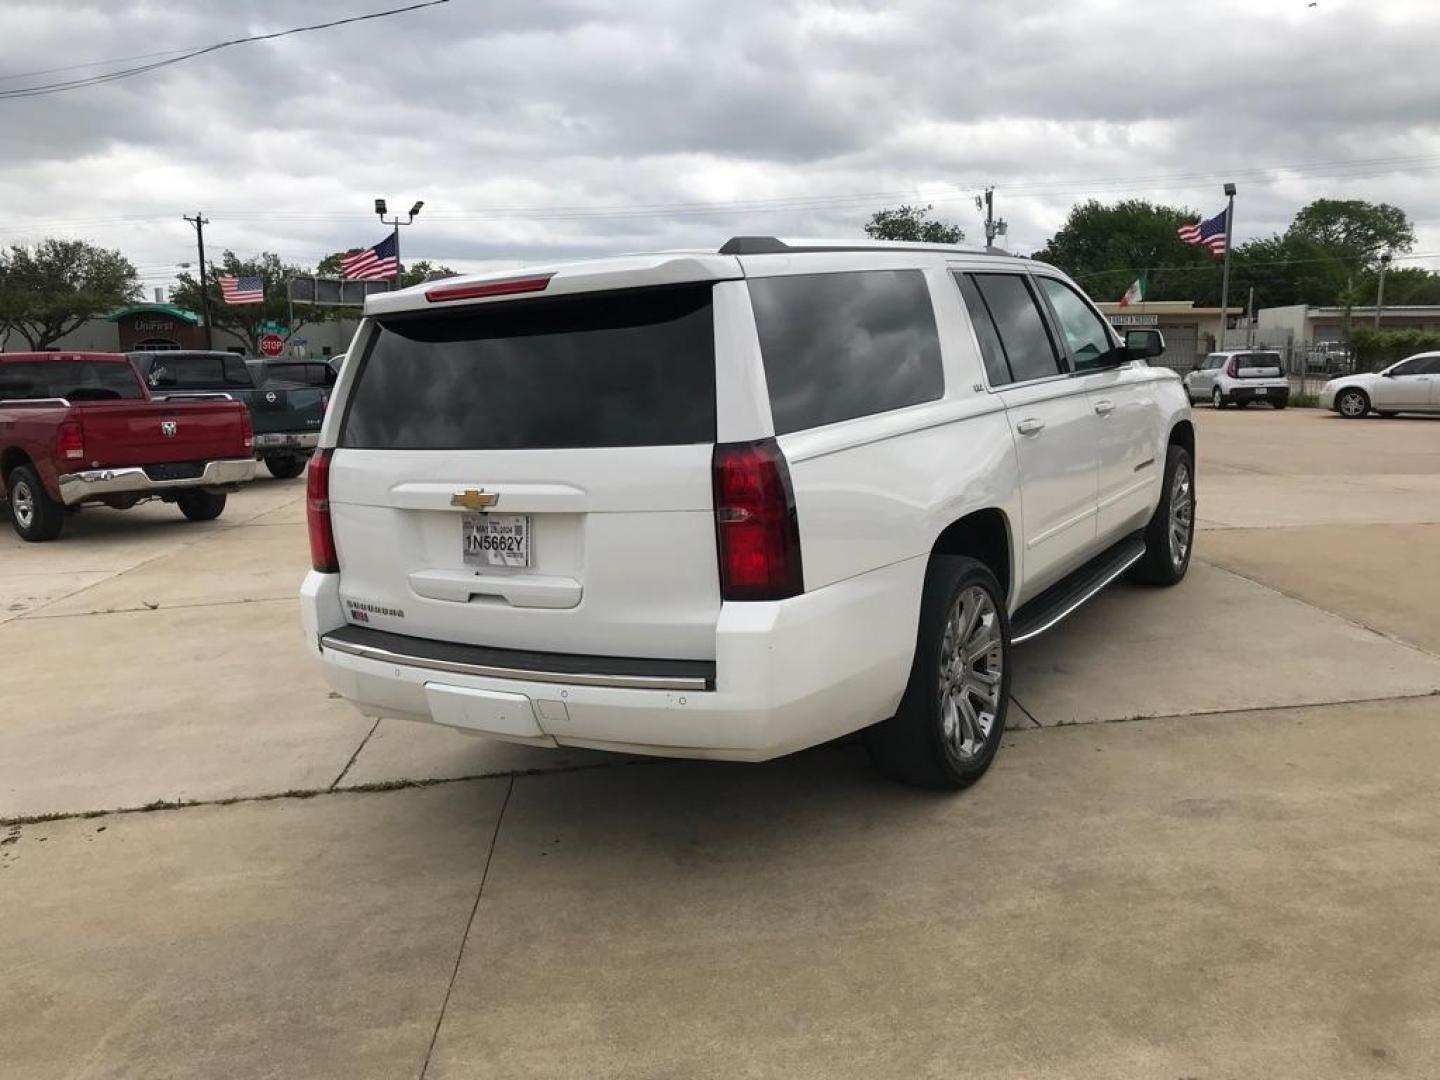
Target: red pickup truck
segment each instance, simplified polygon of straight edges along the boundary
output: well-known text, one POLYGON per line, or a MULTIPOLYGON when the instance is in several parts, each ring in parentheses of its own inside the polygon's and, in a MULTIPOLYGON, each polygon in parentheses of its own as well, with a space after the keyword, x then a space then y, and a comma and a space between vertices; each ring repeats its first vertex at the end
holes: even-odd
POLYGON ((48 541, 59 535, 68 509, 95 502, 122 510, 153 497, 175 503, 190 520, 212 520, 224 510, 227 492, 255 476, 254 439, 248 408, 223 395, 172 401, 152 397, 126 355, 101 353, 0 353, 0 495, 7 498, 14 527, 25 541, 48 541))

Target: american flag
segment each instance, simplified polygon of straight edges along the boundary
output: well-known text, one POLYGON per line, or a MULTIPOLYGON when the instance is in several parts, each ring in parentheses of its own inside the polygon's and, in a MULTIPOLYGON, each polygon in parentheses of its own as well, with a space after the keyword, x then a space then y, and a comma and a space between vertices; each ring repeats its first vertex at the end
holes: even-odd
POLYGON ((393 278, 399 271, 398 246, 393 233, 373 247, 343 258, 341 262, 342 275, 346 278, 375 280, 393 278))
POLYGON ((256 276, 220 276, 218 278, 224 303, 228 305, 239 305, 264 302, 264 287, 263 278, 256 276))
POLYGON ((1217 258, 1225 255, 1226 245, 1227 210, 1222 210, 1218 215, 1198 223, 1182 225, 1177 231, 1179 238, 1187 244, 1207 246, 1217 258))

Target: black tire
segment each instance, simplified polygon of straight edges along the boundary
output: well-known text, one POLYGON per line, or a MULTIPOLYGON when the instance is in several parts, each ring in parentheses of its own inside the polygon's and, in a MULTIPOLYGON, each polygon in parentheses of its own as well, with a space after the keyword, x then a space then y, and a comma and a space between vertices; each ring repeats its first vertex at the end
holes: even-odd
POLYGON ((176 499, 177 506, 187 519, 194 521, 209 521, 218 518, 225 508, 227 497, 225 493, 214 493, 202 490, 193 490, 180 493, 176 499))
POLYGON ((1227 402, 1222 392, 1218 387, 1212 390, 1211 400, 1213 407, 1218 410, 1225 409, 1227 402))
POLYGON ((60 535, 65 517, 65 506, 48 495, 32 465, 23 465, 11 470, 7 482, 10 515, 14 529, 21 539, 30 542, 44 542, 54 540, 60 535))
POLYGON ((1335 410, 1342 418, 1351 419, 1363 418, 1370 410, 1371 404, 1367 394, 1363 390, 1353 387, 1349 387, 1340 391, 1335 398, 1335 410), (1347 413, 1347 399, 1355 403, 1347 413))
POLYGON ((1288 399, 1282 399, 1277 399, 1272 402, 1272 407, 1276 410, 1284 410, 1288 405, 1288 399))
POLYGON ((1189 452, 1179 445, 1171 444, 1167 450, 1161 498, 1144 533, 1146 552, 1131 568, 1127 576, 1132 583, 1155 586, 1173 586, 1185 578, 1194 548, 1196 495, 1194 467, 1189 452), (1172 510, 1177 499, 1183 497, 1189 501, 1188 517, 1182 512, 1188 532, 1183 551, 1178 554, 1171 542, 1172 510), (1182 469, 1186 479, 1184 485, 1176 482, 1182 469))
POLYGON ((304 471, 306 464, 306 458, 298 455, 276 455, 264 457, 264 463, 269 472, 277 479, 292 479, 299 476, 304 471))
POLYGON ((895 716, 865 731, 864 742, 876 768, 891 778, 916 786, 954 790, 967 787, 984 775, 1000 746, 1008 708, 1011 666, 1010 631, 1004 596, 995 576, 985 564, 969 557, 933 555, 924 584, 916 648, 910 679, 895 716), (941 662, 951 643, 945 631, 952 618, 968 620, 970 611, 976 612, 975 628, 969 637, 993 638, 998 644, 986 648, 986 640, 975 641, 984 650, 968 658, 963 649, 952 654, 948 667, 941 662), (978 689, 977 677, 998 678, 987 690, 978 689), (959 700, 964 699, 973 721, 964 719, 959 700), (988 731, 983 728, 986 713, 991 717, 988 731), (942 693, 942 675, 951 692, 942 693), (964 671, 969 670, 970 685, 964 685, 964 671))

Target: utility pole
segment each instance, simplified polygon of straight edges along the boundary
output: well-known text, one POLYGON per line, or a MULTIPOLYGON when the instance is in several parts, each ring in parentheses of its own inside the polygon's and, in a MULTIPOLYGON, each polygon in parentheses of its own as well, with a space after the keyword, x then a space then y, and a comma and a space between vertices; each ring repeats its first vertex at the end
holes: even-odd
POLYGON ((1226 182, 1223 189, 1228 198, 1225 232, 1225 249, 1223 259, 1220 325, 1220 341, 1217 348, 1222 351, 1226 345, 1224 341, 1228 318, 1228 302, 1232 238, 1234 200, 1237 189, 1233 182, 1226 182))
POLYGON ((1377 292, 1377 297, 1373 328, 1378 333, 1381 328, 1381 318, 1384 302, 1384 288, 1386 272, 1392 259, 1391 252, 1385 252, 1380 257, 1380 265, 1377 292))
POLYGON ((198 210, 194 218, 185 215, 184 220, 193 225, 197 235, 202 314, 205 346, 207 350, 213 349, 213 343, 207 279, 207 271, 203 235, 203 227, 210 222, 198 210))
POLYGON ((1002 218, 997 221, 994 217, 993 194, 994 186, 987 186, 982 196, 976 196, 975 201, 977 210, 983 210, 985 214, 985 232, 987 248, 993 248, 996 237, 1006 235, 1008 230, 1008 223, 1002 218))

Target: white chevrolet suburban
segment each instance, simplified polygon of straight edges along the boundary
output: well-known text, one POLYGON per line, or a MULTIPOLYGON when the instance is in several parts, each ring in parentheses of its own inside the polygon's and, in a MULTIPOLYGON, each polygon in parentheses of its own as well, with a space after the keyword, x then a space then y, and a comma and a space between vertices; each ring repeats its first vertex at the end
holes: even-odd
POLYGON ((367 715, 427 720, 507 740, 677 756, 760 761, 862 729, 874 761, 888 774, 919 785, 960 788, 981 776, 997 751, 1007 715, 1013 647, 1053 625, 1121 574, 1159 586, 1179 582, 1189 566, 1195 521, 1194 432, 1180 379, 1143 361, 1164 348, 1156 330, 1134 331, 1122 342, 1086 297, 1056 269, 1018 257, 939 246, 736 238, 716 252, 668 252, 548 266, 518 274, 451 279, 369 298, 308 471, 307 506, 313 565, 301 588, 305 635, 332 686, 367 715))

